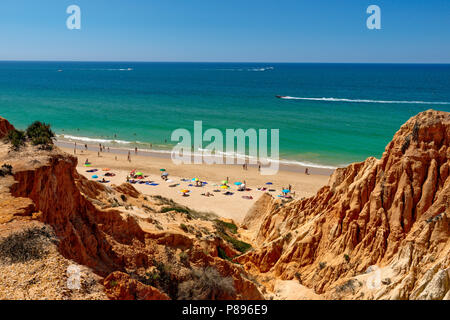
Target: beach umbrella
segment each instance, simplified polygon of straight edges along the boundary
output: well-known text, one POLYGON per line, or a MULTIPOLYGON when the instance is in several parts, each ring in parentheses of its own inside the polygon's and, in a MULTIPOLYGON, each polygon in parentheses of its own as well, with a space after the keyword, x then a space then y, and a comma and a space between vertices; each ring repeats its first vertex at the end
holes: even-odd
POLYGON ((242 182, 236 182, 234 183, 237 187, 238 186, 242 185, 242 182))
POLYGON ((184 194, 185 194, 189 192, 190 192, 190 190, 184 189, 180 191, 184 194))
POLYGON ((112 169, 106 168, 101 169, 104 171, 110 171, 112 169))
POLYGON ((224 185, 222 185, 221 188, 224 189, 228 189, 228 186, 224 185))
POLYGON ((92 177, 93 179, 97 179, 99 177, 97 175, 93 175, 92 177))
POLYGON ((289 189, 285 189, 281 191, 284 193, 288 193, 291 191, 289 189))
POLYGON ((164 176, 168 176, 168 174, 169 173, 165 172, 161 175, 164 176))
POLYGON ((165 169, 160 169, 160 171, 164 172, 165 171, 167 170, 165 169))
POLYGON ((273 183, 271 182, 267 182, 266 185, 273 185, 273 183))
POLYGON ((224 185, 226 185, 228 182, 229 181, 223 180, 222 183, 224 185))
POLYGON ((134 175, 139 176, 143 176, 143 173, 142 172, 138 172, 134 175))
POLYGON ((200 180, 197 178, 194 178, 191 180, 196 182, 200 180))

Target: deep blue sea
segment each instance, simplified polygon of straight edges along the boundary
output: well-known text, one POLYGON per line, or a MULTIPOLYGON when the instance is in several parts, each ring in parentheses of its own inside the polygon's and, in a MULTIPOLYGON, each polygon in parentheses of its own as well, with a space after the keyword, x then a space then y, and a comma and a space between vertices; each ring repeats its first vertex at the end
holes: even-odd
POLYGON ((57 134, 81 141, 110 143, 132 148, 137 143, 142 149, 152 144, 154 149, 167 149, 171 146, 170 137, 173 130, 179 128, 193 129, 193 120, 202 120, 204 128, 280 129, 280 155, 282 159, 321 166, 341 166, 373 156, 380 157, 386 145, 404 122, 417 113, 431 108, 450 112, 450 65, 366 64, 287 64, 265 63, 116 63, 80 62, 0 62, 0 116, 5 117, 17 127, 23 129, 35 119, 50 123, 57 134), (288 96, 288 99, 277 99, 275 95, 288 96))

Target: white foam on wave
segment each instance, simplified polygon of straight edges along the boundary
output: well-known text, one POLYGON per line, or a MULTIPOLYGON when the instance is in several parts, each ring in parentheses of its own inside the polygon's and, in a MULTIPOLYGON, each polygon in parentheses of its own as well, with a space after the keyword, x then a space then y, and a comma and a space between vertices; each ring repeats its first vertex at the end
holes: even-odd
MULTIPOLYGON (((256 163, 259 161, 264 164, 271 162, 277 162, 282 165, 296 165, 298 166, 333 170, 337 168, 336 166, 324 165, 310 162, 291 160, 283 159, 259 158, 235 152, 219 152, 221 151, 211 153, 211 150, 198 148, 191 156, 199 156, 215 158, 243 159, 249 161, 254 160, 250 163, 256 163)), ((76 142, 79 141, 83 143, 99 143, 109 145, 123 145, 116 148, 126 150, 134 150, 134 146, 147 146, 151 144, 137 141, 135 142, 120 140, 116 140, 96 138, 83 137, 59 134, 57 138, 62 141, 76 142)), ((150 149, 141 147, 138 149, 142 152, 165 154, 171 154, 173 149, 156 149, 152 148, 150 149)))
POLYGON ((94 143, 123 144, 131 144, 133 143, 129 141, 119 140, 115 140, 105 139, 95 138, 83 137, 68 135, 60 134, 62 135, 57 135, 57 138, 70 140, 71 141, 79 141, 89 143, 94 143))
POLYGON ((245 68, 233 68, 221 69, 217 69, 220 71, 237 71, 258 72, 262 72, 272 70, 276 69, 275 68, 271 66, 267 67, 263 67, 245 68))
POLYGON ((357 99, 334 98, 325 98, 327 97, 320 98, 298 97, 285 96, 280 99, 293 100, 300 100, 317 101, 336 102, 340 102, 363 103, 371 103, 394 104, 425 104, 446 105, 450 105, 450 102, 438 102, 416 101, 401 101, 379 100, 357 99))

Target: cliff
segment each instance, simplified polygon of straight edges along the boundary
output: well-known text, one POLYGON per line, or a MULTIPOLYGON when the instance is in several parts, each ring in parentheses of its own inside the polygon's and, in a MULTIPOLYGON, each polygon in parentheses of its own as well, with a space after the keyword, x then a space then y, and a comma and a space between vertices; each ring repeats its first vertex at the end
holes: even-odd
POLYGON ((381 159, 369 158, 365 161, 337 170, 331 177, 327 186, 323 187, 313 198, 283 204, 274 199, 265 199, 254 208, 244 222, 249 221, 258 226, 253 237, 257 249, 235 259, 244 265, 247 271, 266 277, 298 281, 303 285, 328 298, 339 299, 438 299, 449 298, 450 280, 450 227, 450 181, 449 176, 450 154, 450 113, 429 110, 421 113, 407 121, 395 135, 386 148, 381 159))
MULTIPOLYGON (((196 217, 187 210, 177 210, 176 204, 162 198, 146 198, 129 185, 108 187, 96 182, 89 181, 76 172, 77 159, 58 150, 46 151, 27 145, 17 151, 12 151, 7 143, 0 143, 0 164, 12 165, 12 172, 0 178, 0 247, 7 248, 0 253, 0 265, 6 270, 10 270, 9 277, 0 280, 0 298, 19 297, 29 299, 51 298, 60 299, 67 298, 67 274, 63 267, 74 264, 85 268, 90 282, 95 281, 96 295, 90 293, 71 297, 82 299, 88 298, 101 299, 107 296, 111 299, 175 299, 180 295, 186 296, 186 292, 181 292, 182 284, 193 279, 200 270, 212 270, 217 273, 217 278, 223 278, 224 290, 219 286, 209 288, 207 282, 198 290, 207 295, 214 289, 213 297, 217 299, 264 299, 259 289, 242 267, 218 257, 219 247, 232 257, 238 253, 216 234, 213 220, 196 217), (55 242, 45 240, 45 246, 40 250, 38 262, 54 270, 61 288, 55 288, 54 294, 43 296, 49 285, 46 280, 34 281, 23 290, 24 294, 13 294, 21 291, 17 284, 24 280, 19 270, 25 270, 35 261, 25 256, 22 261, 11 264, 4 259, 10 252, 6 250, 14 235, 38 233, 35 225, 50 227, 55 236, 55 242), (30 288, 34 288, 35 295, 29 294, 30 288), (182 223, 186 226, 185 230, 179 227, 182 223)), ((12 129, 11 125, 4 119, 0 119, 0 128, 12 129)), ((30 240, 24 248, 26 254, 33 253, 30 240)), ((82 285, 86 287, 85 279, 82 285)))

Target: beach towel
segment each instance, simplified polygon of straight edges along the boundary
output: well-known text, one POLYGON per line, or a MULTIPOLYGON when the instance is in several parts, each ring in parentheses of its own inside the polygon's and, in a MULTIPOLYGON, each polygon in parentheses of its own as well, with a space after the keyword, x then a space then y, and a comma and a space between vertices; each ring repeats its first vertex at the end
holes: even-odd
POLYGON ((109 183, 111 181, 99 181, 97 182, 104 183, 109 183))
POLYGON ((171 188, 179 186, 179 184, 173 184, 168 186, 171 187, 171 188))
POLYGON ((254 198, 251 196, 242 196, 243 200, 244 199, 252 200, 254 198))
POLYGON ((156 183, 150 183, 148 185, 153 186, 157 186, 160 184, 156 183))
POLYGON ((96 172, 99 170, 97 169, 90 169, 92 170, 88 170, 85 172, 92 173, 96 172))

